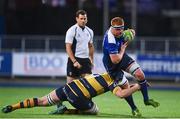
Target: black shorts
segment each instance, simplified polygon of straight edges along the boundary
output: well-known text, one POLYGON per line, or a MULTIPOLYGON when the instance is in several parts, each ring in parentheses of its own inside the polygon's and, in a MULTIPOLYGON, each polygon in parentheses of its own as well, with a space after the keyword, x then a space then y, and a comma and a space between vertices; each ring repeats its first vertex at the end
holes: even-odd
POLYGON ((125 71, 134 61, 130 56, 125 53, 124 54, 122 60, 120 61, 118 65, 119 69, 120 71, 121 69, 125 71))
MULTIPOLYGON (((125 53, 124 54, 121 61, 117 64, 108 65, 107 64, 106 69, 110 74, 113 78, 118 79, 122 79, 124 74, 123 69, 124 71, 134 62, 135 62, 130 56, 125 53)), ((105 62, 104 61, 106 60, 103 59, 103 63, 107 63, 105 62)))
POLYGON ((89 58, 77 58, 76 56, 76 59, 81 65, 82 66, 81 69, 79 69, 73 66, 73 62, 69 59, 71 58, 68 58, 67 67, 67 76, 74 77, 79 77, 83 74, 91 74, 92 73, 91 68, 92 70, 92 65, 89 58))
POLYGON ((67 101, 75 108, 82 111, 91 109, 93 107, 94 103, 91 99, 88 99, 84 97, 80 97, 75 95, 69 88, 68 86, 66 86, 56 89, 56 94, 61 101, 67 101))

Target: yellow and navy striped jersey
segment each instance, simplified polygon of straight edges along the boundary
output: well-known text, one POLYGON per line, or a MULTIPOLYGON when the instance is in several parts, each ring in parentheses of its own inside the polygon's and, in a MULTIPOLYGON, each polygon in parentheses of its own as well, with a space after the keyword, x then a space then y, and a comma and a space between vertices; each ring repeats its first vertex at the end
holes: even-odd
POLYGON ((117 82, 114 82, 116 81, 112 79, 108 73, 104 73, 102 74, 94 74, 86 76, 86 77, 75 80, 74 80, 70 83, 69 83, 66 85, 76 96, 81 97, 91 98, 106 92, 110 90, 113 91, 117 86, 117 82))

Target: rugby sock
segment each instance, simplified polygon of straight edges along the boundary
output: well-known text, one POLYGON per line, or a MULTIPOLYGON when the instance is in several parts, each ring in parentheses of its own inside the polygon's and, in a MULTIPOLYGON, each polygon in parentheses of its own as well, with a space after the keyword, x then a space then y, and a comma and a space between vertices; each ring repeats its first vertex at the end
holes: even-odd
POLYGON ((134 102, 132 95, 129 96, 125 98, 125 99, 130 106, 132 110, 138 109, 137 108, 134 102))
POLYGON ((140 89, 144 99, 144 102, 149 100, 148 92, 147 85, 147 81, 145 80, 141 80, 143 81, 138 81, 140 86, 141 86, 141 89, 140 89))
POLYGON ((20 102, 16 104, 12 105, 12 110, 14 110, 22 108, 29 108, 33 107, 38 106, 38 99, 36 98, 30 98, 32 99, 27 99, 22 102, 20 102))

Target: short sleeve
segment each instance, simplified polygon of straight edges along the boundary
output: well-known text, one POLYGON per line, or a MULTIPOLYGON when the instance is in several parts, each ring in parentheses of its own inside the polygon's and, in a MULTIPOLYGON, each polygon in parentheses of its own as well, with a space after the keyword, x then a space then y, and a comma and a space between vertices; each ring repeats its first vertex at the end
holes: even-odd
POLYGON ((73 42, 75 35, 75 31, 74 27, 72 27, 67 30, 65 39, 65 43, 73 43, 73 42))
POLYGON ((92 29, 91 32, 91 36, 90 43, 93 43, 94 35, 94 33, 92 29))
POLYGON ((116 42, 115 38, 110 31, 110 29, 107 34, 108 34, 107 39, 108 43, 107 41, 107 47, 109 54, 117 54, 119 50, 117 44, 116 46, 116 42))
POLYGON ((88 27, 86 27, 88 31, 90 36, 90 40, 89 43, 93 43, 94 34, 93 30, 88 27))
POLYGON ((118 52, 118 48, 116 44, 112 43, 108 43, 108 50, 109 54, 117 54, 118 52))

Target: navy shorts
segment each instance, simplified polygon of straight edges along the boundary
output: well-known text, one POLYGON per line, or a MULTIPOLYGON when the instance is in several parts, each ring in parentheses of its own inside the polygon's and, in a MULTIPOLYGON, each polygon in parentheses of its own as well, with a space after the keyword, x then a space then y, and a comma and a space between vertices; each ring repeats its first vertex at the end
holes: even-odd
POLYGON ((84 97, 79 97, 74 94, 69 88, 68 86, 66 86, 56 89, 56 94, 61 101, 67 101, 75 108, 79 110, 83 110, 82 111, 91 109, 92 108, 94 104, 92 100, 90 99, 88 99, 84 97))
POLYGON ((89 58, 77 58, 76 56, 76 59, 81 65, 82 66, 81 69, 79 69, 73 66, 73 62, 69 59, 71 58, 68 58, 67 67, 67 76, 74 77, 79 77, 83 74, 91 74, 92 73, 91 68, 92 70, 92 66, 89 58))
POLYGON ((111 64, 113 63, 110 64, 106 63, 106 59, 103 59, 103 62, 107 71, 108 71, 113 78, 118 79, 122 79, 124 74, 123 71, 124 70, 125 71, 129 66, 131 64, 135 61, 129 56, 125 53, 124 54, 122 60, 117 64, 111 64))
POLYGON ((125 53, 124 54, 122 60, 117 64, 118 66, 119 71, 120 70, 124 70, 125 71, 128 67, 128 66, 134 62, 134 61, 130 56, 125 53))

